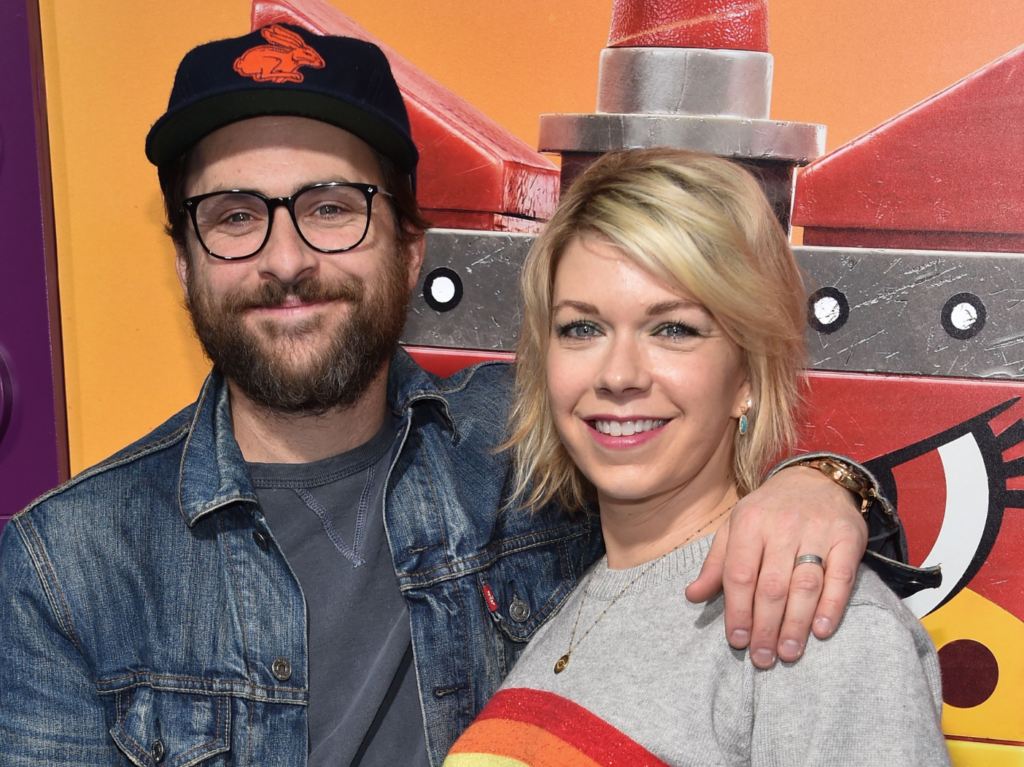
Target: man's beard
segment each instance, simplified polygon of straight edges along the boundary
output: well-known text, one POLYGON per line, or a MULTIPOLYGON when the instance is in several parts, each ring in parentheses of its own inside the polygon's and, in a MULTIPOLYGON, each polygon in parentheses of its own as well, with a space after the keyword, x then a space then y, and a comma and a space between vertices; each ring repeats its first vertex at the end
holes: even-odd
POLYGON ((280 414, 320 415, 332 409, 344 409, 358 402, 396 350, 408 310, 408 270, 398 253, 388 256, 377 290, 368 296, 363 282, 353 279, 330 284, 318 276, 290 285, 265 280, 256 291, 228 293, 215 307, 189 267, 187 281, 187 306, 195 332, 214 368, 233 381, 250 400, 280 414), (305 337, 317 335, 326 321, 322 314, 288 329, 267 320, 260 323, 265 340, 243 323, 246 310, 259 307, 277 307, 293 295, 304 303, 341 300, 351 304, 351 312, 324 346, 310 354, 304 363, 289 364, 285 353, 275 354, 264 345, 275 341, 300 345, 305 337))

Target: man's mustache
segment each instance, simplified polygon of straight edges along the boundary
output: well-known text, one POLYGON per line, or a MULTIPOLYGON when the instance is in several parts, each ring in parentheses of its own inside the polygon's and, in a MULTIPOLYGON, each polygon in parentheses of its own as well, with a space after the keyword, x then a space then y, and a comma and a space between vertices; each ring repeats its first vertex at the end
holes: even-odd
POLYGON ((236 314, 251 309, 278 307, 292 297, 304 303, 314 303, 340 300, 357 303, 362 300, 364 292, 362 281, 355 279, 333 282, 328 282, 319 277, 311 277, 296 283, 286 284, 275 281, 265 281, 255 291, 237 291, 227 294, 222 301, 222 310, 236 314))

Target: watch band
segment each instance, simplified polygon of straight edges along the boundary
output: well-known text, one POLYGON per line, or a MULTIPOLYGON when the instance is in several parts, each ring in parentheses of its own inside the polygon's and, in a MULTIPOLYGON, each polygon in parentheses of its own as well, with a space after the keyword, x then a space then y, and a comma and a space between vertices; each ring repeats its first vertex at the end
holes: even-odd
POLYGON ((801 464, 817 470, 854 494, 861 498, 861 513, 866 514, 875 496, 874 489, 867 477, 857 471, 847 463, 828 457, 808 460, 801 464))
POLYGON ((899 523, 894 509, 880 489, 879 483, 869 471, 855 461, 844 456, 825 452, 817 452, 794 456, 776 465, 768 475, 770 477, 782 470, 794 466, 806 466, 816 469, 861 499, 861 513, 867 518, 873 503, 878 503, 886 520, 891 526, 898 527, 899 523))

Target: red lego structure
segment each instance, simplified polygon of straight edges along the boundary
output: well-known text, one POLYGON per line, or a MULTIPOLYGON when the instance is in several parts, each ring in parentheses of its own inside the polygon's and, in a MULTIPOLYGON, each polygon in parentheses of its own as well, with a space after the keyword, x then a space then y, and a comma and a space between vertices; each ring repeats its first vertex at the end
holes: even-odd
POLYGON ((371 41, 383 48, 406 98, 412 130, 420 153, 417 195, 428 218, 438 227, 526 232, 534 232, 548 218, 557 200, 559 185, 558 169, 548 160, 457 95, 448 90, 327 3, 296 0, 258 0, 253 4, 252 25, 254 29, 276 22, 298 24, 320 34, 347 35, 371 41))
POLYGON ((1024 88, 1024 45, 843 146, 807 168, 799 179, 793 217, 794 224, 804 227, 804 245, 977 251, 1024 252, 1024 129, 1020 101, 1024 88))
POLYGON ((610 48, 627 47, 675 47, 699 49, 724 49, 768 52, 768 0, 692 0, 684 3, 677 0, 619 0, 614 4, 608 44, 610 48))

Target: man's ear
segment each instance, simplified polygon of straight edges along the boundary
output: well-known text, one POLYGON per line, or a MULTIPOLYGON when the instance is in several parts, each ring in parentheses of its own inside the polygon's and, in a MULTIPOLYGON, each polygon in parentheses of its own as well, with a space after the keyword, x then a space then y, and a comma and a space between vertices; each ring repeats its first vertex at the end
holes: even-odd
POLYGON ((425 255, 425 231, 409 229, 407 232, 415 235, 403 246, 408 269, 409 281, 408 288, 410 292, 414 289, 418 281, 425 255))
POLYGON ((184 248, 175 243, 175 254, 176 252, 175 267, 183 291, 187 296, 188 272, 189 266, 188 255, 184 248))

